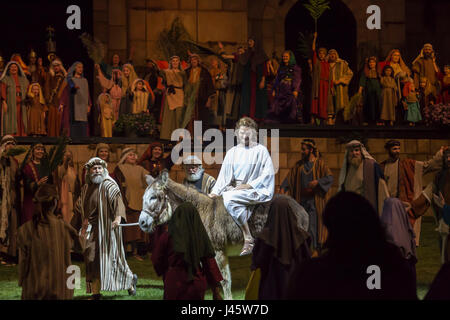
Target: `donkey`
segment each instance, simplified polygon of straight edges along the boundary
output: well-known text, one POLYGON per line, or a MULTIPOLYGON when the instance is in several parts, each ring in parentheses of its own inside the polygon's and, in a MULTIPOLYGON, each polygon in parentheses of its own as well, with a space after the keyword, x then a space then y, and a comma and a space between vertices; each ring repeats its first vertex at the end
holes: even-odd
MULTIPOLYGON (((244 240, 242 232, 237 224, 232 218, 224 206, 222 197, 218 197, 213 199, 192 187, 177 183, 169 178, 168 171, 164 170, 156 179, 151 176, 147 176, 147 187, 143 197, 143 208, 140 215, 139 222, 139 226, 144 232, 152 233, 158 225, 168 222, 177 206, 186 201, 191 202, 197 209, 216 253, 215 258, 223 277, 222 286, 224 294, 224 298, 228 300, 232 299, 231 284, 231 275, 228 258, 232 254, 232 250, 236 246, 236 256, 244 240)), ((249 220, 249 226, 253 236, 257 236, 263 228, 267 219, 270 207, 270 202, 256 206, 249 220)), ((274 197, 286 197, 297 216, 298 226, 304 230, 308 230, 308 215, 304 209, 293 198, 283 195, 276 194, 274 197)))

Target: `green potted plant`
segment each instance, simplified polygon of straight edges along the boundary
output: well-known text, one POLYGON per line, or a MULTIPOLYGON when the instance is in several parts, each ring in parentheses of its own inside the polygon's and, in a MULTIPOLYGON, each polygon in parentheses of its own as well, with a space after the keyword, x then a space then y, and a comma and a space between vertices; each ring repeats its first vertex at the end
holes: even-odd
POLYGON ((121 115, 114 125, 113 131, 116 136, 134 137, 143 136, 150 136, 156 134, 156 122, 151 114, 143 113, 139 114, 125 114, 121 115))

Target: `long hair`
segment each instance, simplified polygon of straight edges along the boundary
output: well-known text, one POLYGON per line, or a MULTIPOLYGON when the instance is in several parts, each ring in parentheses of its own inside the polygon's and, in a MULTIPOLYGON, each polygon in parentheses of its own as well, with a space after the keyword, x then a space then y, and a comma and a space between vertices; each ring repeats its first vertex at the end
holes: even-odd
POLYGON ((54 207, 56 208, 55 204, 55 200, 57 201, 59 200, 59 196, 57 188, 55 185, 47 184, 42 184, 37 190, 33 199, 34 204, 35 203, 33 216, 32 219, 34 227, 37 228, 40 223, 48 223, 48 218, 49 214, 53 214, 54 207))
POLYGON ((374 78, 369 66, 370 61, 375 61, 375 75, 378 79, 379 77, 379 72, 377 69, 378 60, 375 56, 371 56, 371 57, 366 58, 364 69, 364 73, 367 78, 374 78))

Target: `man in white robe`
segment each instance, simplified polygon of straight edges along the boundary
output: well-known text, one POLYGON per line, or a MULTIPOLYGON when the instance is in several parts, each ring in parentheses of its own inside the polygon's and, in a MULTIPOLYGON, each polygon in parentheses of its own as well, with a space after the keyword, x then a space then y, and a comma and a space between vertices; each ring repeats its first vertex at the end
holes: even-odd
POLYGON ((267 148, 257 142, 257 125, 252 119, 244 117, 237 122, 236 129, 236 133, 238 140, 238 145, 233 147, 227 152, 224 160, 216 183, 209 196, 213 198, 222 195, 226 209, 240 227, 244 236, 244 246, 240 255, 247 255, 251 253, 254 245, 254 240, 250 232, 249 227, 247 222, 251 215, 255 205, 267 202, 271 200, 274 194, 275 181, 274 180, 275 175, 272 161, 267 148))

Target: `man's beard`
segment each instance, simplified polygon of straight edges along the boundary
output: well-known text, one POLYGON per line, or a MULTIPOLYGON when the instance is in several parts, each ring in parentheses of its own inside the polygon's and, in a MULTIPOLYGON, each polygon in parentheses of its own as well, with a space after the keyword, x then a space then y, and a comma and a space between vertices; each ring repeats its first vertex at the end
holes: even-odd
POLYGON ((425 59, 429 59, 432 58, 432 53, 424 53, 424 55, 425 59))
POLYGON ((400 155, 399 153, 395 153, 389 152, 389 155, 392 160, 394 160, 394 161, 399 159, 400 155))
POLYGON ((362 158, 360 157, 354 157, 350 159, 349 160, 350 165, 354 167, 358 167, 360 166, 362 162, 362 158))
POLYGON ((106 177, 106 174, 104 173, 100 174, 92 174, 90 175, 90 179, 93 184, 101 184, 106 177))
POLYGON ((309 161, 310 157, 310 153, 305 154, 307 153, 302 153, 302 160, 305 161, 309 161))
POLYGON ((188 180, 190 182, 194 182, 198 181, 201 177, 204 171, 204 169, 202 168, 200 169, 198 169, 196 173, 192 174, 187 173, 186 176, 186 180, 188 180))

